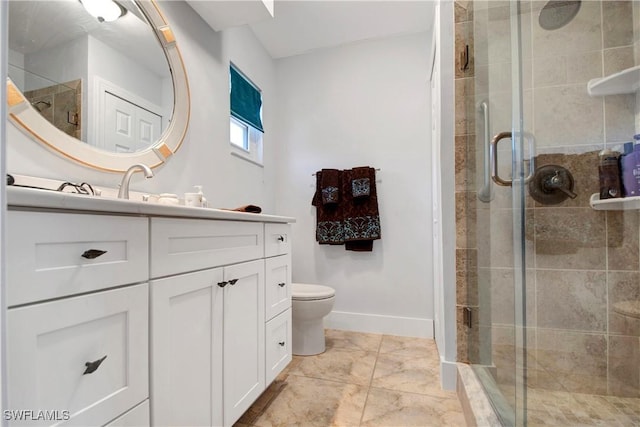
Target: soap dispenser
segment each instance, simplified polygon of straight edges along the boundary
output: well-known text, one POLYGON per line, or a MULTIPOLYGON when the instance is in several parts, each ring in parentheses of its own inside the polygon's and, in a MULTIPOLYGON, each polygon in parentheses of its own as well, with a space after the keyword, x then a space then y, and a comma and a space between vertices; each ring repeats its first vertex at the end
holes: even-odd
POLYGON ((200 196, 201 207, 208 207, 207 201, 202 191, 202 185, 196 185, 193 187, 195 187, 197 191, 200 196))
POLYGON ((185 205, 193 207, 206 207, 206 200, 202 192, 202 185, 195 185, 194 187, 198 192, 185 193, 185 205))

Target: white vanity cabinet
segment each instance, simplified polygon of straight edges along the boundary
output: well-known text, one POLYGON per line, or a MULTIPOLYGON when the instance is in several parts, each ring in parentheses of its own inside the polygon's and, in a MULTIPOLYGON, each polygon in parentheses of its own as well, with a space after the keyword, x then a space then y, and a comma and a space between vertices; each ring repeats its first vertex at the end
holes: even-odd
POLYGON ((10 189, 8 221, 7 409, 17 411, 49 411, 49 420, 9 421, 8 425, 79 425, 126 426, 163 425, 232 426, 291 360, 291 290, 290 218, 117 202, 111 211, 91 212, 92 200, 74 195, 39 194, 37 202, 25 190, 10 189), (10 203, 18 196, 23 197, 18 206, 10 203))

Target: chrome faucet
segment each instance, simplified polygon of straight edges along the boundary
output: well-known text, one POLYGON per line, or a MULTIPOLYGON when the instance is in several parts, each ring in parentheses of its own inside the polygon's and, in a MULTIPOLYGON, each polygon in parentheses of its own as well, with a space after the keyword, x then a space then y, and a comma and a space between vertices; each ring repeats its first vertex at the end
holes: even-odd
POLYGON ((143 164, 139 163, 131 166, 126 172, 123 177, 119 190, 118 194, 118 198, 129 199, 129 186, 131 178, 134 173, 138 171, 143 171, 146 179, 152 178, 153 174, 152 170, 147 166, 143 164))

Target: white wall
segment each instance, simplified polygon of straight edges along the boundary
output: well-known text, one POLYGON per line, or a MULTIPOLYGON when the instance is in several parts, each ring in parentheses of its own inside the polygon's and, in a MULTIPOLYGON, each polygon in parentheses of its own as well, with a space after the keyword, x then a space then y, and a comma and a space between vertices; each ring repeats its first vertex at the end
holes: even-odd
POLYGON ((430 35, 422 34, 360 43, 277 60, 278 118, 278 174, 277 211, 298 218, 293 230, 293 281, 324 284, 336 288, 335 311, 327 318, 327 327, 418 336, 433 336, 433 317, 431 271, 431 172, 429 73, 430 35), (320 246, 315 240, 315 208, 310 205, 315 188, 314 172, 323 168, 349 168, 364 165, 380 168, 377 185, 383 238, 375 242, 372 254, 345 251, 344 246, 320 246))
MULTIPOLYGON (((6 388, 6 362, 5 358, 6 350, 5 336, 6 322, 6 305, 5 301, 6 283, 6 241, 5 236, 6 222, 6 186, 0 187, 0 307, 0 412, 4 413, 6 406, 7 399, 6 388)), ((0 81, 6 81, 7 75, 7 68, 8 49, 7 42, 8 20, 8 2, 0 2, 0 81)), ((6 158, 5 154, 6 140, 5 136, 6 122, 6 83, 0 89, 0 175, 5 176, 6 170, 5 166, 6 158)), ((3 425, 7 423, 3 421, 3 425)))
POLYGON ((25 85, 24 59, 24 55, 14 50, 8 49, 8 63, 9 65, 8 72, 11 78, 15 85, 19 88, 24 89, 25 85))
MULTIPOLYGON (((131 189, 155 193, 166 192, 182 193, 192 190, 192 185, 201 184, 208 200, 216 207, 232 207, 249 203, 261 205, 266 213, 274 212, 274 140, 273 109, 275 94, 275 65, 248 28, 238 28, 222 32, 214 32, 185 2, 161 1, 159 5, 174 32, 187 70, 191 94, 191 119, 187 136, 180 150, 164 165, 157 169, 154 179, 145 180, 136 174, 131 185, 131 189), (265 135, 265 167, 262 168, 230 155, 229 141, 229 84, 228 69, 230 59, 262 89, 265 107, 264 115, 265 135)), ((122 175, 101 172, 85 168, 55 154, 25 136, 14 125, 8 125, 8 172, 55 179, 61 179, 116 187, 122 175)))
POLYGON ((87 62, 88 42, 87 38, 79 38, 47 50, 36 52, 24 56, 24 69, 28 70, 25 74, 25 86, 24 90, 29 91, 61 83, 78 79, 82 79, 86 82, 87 74, 87 62))

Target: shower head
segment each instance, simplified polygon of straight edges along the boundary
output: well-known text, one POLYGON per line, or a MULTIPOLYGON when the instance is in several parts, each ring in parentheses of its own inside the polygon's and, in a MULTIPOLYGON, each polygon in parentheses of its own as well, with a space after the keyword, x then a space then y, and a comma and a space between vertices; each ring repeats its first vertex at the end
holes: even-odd
POLYGON ((542 28, 546 30, 556 30, 566 25, 576 16, 580 9, 581 5, 581 0, 568 0, 564 1, 560 0, 549 0, 542 9, 539 16, 539 23, 542 28))

